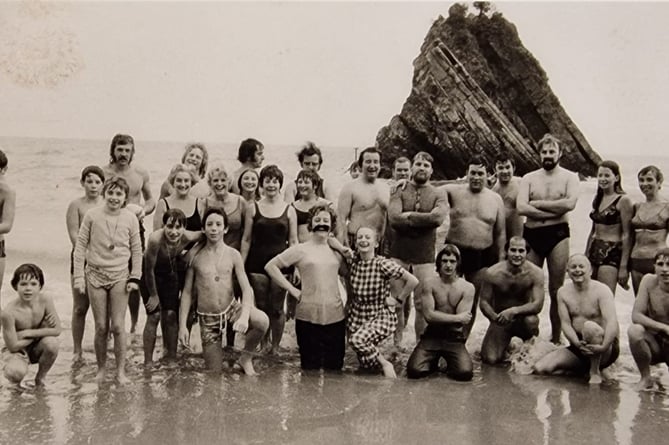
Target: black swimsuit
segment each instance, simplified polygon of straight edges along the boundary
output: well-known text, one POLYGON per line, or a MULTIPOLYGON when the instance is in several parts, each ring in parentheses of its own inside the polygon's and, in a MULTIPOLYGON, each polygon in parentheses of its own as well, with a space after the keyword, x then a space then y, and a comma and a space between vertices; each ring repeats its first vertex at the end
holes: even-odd
MULTIPOLYGON (((200 231, 202 228, 202 223, 201 218, 199 214, 197 204, 197 200, 196 202, 193 214, 191 216, 187 217, 186 222, 185 229, 189 231, 200 231)), ((170 209, 169 205, 166 199, 164 197, 163 200, 166 207, 166 211, 170 209)))

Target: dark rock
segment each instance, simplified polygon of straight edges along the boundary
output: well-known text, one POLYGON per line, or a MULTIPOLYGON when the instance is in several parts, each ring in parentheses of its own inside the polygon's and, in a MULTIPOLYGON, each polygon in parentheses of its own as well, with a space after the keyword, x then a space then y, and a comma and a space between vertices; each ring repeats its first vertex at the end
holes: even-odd
POLYGON ((511 152, 519 175, 540 167, 536 142, 548 132, 562 140, 562 165, 585 176, 594 175, 601 159, 569 117, 548 85, 548 78, 538 62, 520 41, 515 27, 499 13, 474 15, 466 15, 461 8, 452 8, 448 19, 440 17, 432 24, 414 64, 414 73, 412 90, 399 115, 395 115, 377 134, 377 145, 384 153, 384 164, 388 165, 398 156, 412 157, 417 151, 427 151, 435 157, 434 179, 452 179, 463 175, 469 158, 475 153, 483 154, 491 164, 496 156, 503 152, 511 152))

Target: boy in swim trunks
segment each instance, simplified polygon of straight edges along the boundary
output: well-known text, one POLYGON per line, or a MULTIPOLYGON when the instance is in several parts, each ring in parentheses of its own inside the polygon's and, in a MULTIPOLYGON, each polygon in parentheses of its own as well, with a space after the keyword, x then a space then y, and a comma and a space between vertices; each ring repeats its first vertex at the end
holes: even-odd
POLYGON ((28 372, 28 364, 39 363, 38 371, 35 377, 35 385, 40 386, 44 384, 44 378, 52 366, 58 354, 58 341, 56 337, 60 335, 61 327, 59 318, 52 300, 41 292, 44 282, 44 276, 42 270, 34 264, 23 264, 16 269, 11 281, 11 285, 17 292, 18 297, 6 305, 0 318, 2 323, 4 343, 8 351, 7 358, 3 357, 5 363, 4 374, 6 378, 14 383, 19 384, 28 372))
POLYGON ((227 220, 224 212, 216 207, 206 211, 203 217, 203 230, 206 240, 204 247, 194 256, 187 270, 179 310, 179 340, 184 346, 189 347, 190 336, 187 326, 187 320, 191 304, 193 290, 197 291, 197 313, 200 325, 203 354, 207 369, 221 373, 223 356, 222 341, 228 322, 233 323, 234 332, 247 334, 244 349, 239 359, 239 363, 247 375, 257 375, 252 362, 252 354, 269 327, 269 318, 254 306, 254 295, 245 272, 240 252, 224 244, 224 236, 227 220), (237 280, 242 292, 242 302, 235 300, 233 292, 233 275, 237 280))
POLYGON ((639 389, 651 388, 654 384, 650 372, 650 365, 663 362, 669 366, 669 248, 659 249, 655 256, 655 274, 647 274, 642 278, 632 313, 632 319, 633 323, 628 330, 629 346, 641 375, 638 385, 639 389))
POLYGON ((16 195, 14 189, 9 186, 5 180, 5 176, 8 166, 8 160, 4 152, 0 149, 0 288, 1 290, 4 275, 5 265, 5 241, 4 237, 12 228, 14 220, 15 208, 15 201, 16 195))

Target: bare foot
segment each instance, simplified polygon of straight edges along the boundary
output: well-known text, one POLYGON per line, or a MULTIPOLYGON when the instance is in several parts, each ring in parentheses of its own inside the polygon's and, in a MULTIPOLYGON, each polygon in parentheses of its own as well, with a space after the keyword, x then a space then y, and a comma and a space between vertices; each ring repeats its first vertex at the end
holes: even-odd
POLYGON ((649 376, 647 377, 642 377, 638 383, 635 386, 637 390, 643 390, 652 389, 654 385, 654 383, 653 379, 649 376))
POLYGON ((249 376, 256 376, 259 374, 255 370, 253 366, 252 360, 252 356, 249 354, 242 354, 238 360, 239 364, 242 368, 245 374, 249 376))
POLYGON ((600 384, 604 381, 603 380, 600 374, 591 374, 589 380, 588 384, 600 384))
POLYGON ((380 356, 379 356, 378 360, 381 365, 383 373, 386 378, 397 378, 396 372, 395 372, 393 364, 384 358, 380 356))
POLYGON ((83 362, 83 352, 81 350, 73 352, 73 364, 77 364, 83 362))
POLYGON ((44 382, 42 378, 36 376, 35 378, 34 385, 35 383, 35 388, 44 388, 45 386, 44 382))
POLYGON ((123 386, 128 384, 131 382, 125 374, 125 372, 119 372, 116 379, 118 384, 121 386, 123 386))
POLYGON ((104 369, 99 369, 96 375, 96 376, 95 380, 98 385, 103 384, 106 378, 106 370, 104 369))

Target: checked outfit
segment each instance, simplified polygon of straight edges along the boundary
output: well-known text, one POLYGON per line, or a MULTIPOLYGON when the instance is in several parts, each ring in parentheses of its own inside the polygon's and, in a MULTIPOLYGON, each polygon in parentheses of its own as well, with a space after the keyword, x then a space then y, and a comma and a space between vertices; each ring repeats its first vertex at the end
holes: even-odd
POLYGON ((390 279, 399 279, 403 273, 403 269, 393 261, 380 256, 376 256, 369 260, 362 260, 357 253, 355 258, 349 261, 349 280, 352 293, 347 316, 347 327, 349 338, 349 343, 357 355, 362 368, 373 368, 379 365, 377 358, 379 354, 377 345, 394 333, 397 323, 397 318, 394 308, 389 308, 384 301, 390 296, 390 279))

